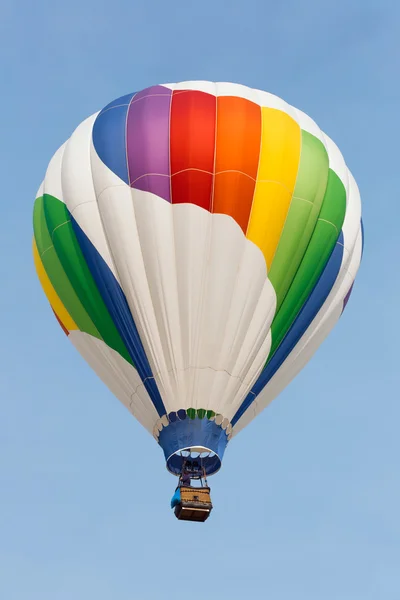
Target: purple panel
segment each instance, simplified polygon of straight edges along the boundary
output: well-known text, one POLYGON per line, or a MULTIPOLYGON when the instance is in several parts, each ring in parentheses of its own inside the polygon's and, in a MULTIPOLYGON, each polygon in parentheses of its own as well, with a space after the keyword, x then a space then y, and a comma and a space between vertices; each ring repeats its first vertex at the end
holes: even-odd
POLYGON ((130 105, 127 120, 127 154, 130 186, 136 189, 151 192, 171 202, 170 185, 170 168, 169 145, 170 111, 172 95, 172 91, 162 86, 154 86, 137 93, 130 105))
POLYGON ((351 295, 353 289, 354 283, 354 281, 350 288, 347 294, 344 299, 343 303, 342 314, 345 309, 351 295))

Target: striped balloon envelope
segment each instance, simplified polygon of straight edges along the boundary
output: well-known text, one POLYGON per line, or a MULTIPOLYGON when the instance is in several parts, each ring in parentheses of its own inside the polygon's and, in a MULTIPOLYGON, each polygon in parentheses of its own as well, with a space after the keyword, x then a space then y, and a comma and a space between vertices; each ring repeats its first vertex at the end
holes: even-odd
POLYGON ((34 258, 39 279, 64 333, 112 392, 154 437, 163 450, 169 471, 179 475, 185 455, 200 456, 207 475, 218 471, 228 442, 267 406, 299 372, 337 322, 349 298, 361 260, 363 239, 359 190, 337 146, 308 116, 272 94, 231 83, 188 82, 159 85, 118 98, 80 124, 51 160, 34 205, 34 258))

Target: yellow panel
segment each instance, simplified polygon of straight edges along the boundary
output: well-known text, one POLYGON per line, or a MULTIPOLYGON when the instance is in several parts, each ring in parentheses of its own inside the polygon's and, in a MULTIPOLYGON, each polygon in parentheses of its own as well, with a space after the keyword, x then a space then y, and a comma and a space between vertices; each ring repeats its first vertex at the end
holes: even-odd
POLYGON ((35 266, 40 283, 49 302, 54 311, 64 326, 68 331, 77 330, 79 329, 65 308, 51 283, 51 282, 46 272, 40 257, 35 240, 33 238, 33 253, 35 266))
POLYGON ((270 268, 283 228, 289 208, 297 176, 300 157, 301 143, 301 130, 297 122, 285 112, 273 108, 262 107, 262 131, 261 148, 257 180, 247 232, 247 238, 257 245, 264 254, 268 269, 270 268))

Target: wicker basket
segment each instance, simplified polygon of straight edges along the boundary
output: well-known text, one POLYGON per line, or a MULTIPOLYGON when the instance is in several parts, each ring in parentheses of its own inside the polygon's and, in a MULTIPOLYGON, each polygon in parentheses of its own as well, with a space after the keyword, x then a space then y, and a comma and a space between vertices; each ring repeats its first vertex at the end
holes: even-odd
POLYGON ((213 507, 212 506, 210 495, 210 487, 199 488, 183 487, 180 488, 181 497, 181 501, 175 508, 175 516, 180 520, 203 522, 208 518, 213 507))
POLYGON ((211 504, 210 492, 210 488, 202 488, 180 487, 181 497, 181 502, 183 503, 187 502, 194 503, 211 504))

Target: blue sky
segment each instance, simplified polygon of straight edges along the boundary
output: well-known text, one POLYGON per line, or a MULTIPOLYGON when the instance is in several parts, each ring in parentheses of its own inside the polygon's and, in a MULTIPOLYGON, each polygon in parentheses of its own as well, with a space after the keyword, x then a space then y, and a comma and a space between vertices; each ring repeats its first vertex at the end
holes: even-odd
POLYGON ((400 285, 396 265, 400 256, 398 183, 400 8, 398 1, 271 1, 267 0, 139 1, 70 0, 64 4, 52 1, 2 0, 0 24, 1 107, 0 166, 2 180, 0 399, 0 599, 5 600, 129 600, 170 600, 190 589, 192 599, 246 598, 284 600, 398 600, 400 596, 400 506, 399 375, 398 358, 400 285), (50 158, 79 122, 117 96, 157 83, 187 79, 231 80, 271 91, 311 115, 339 146, 361 189, 366 237, 364 259, 350 303, 340 323, 311 362, 282 395, 230 445, 226 453, 223 471, 212 479, 215 511, 205 526, 177 523, 168 507, 175 481, 165 470, 161 450, 93 374, 66 340, 53 318, 37 282, 31 258, 31 216, 34 197, 50 158))

